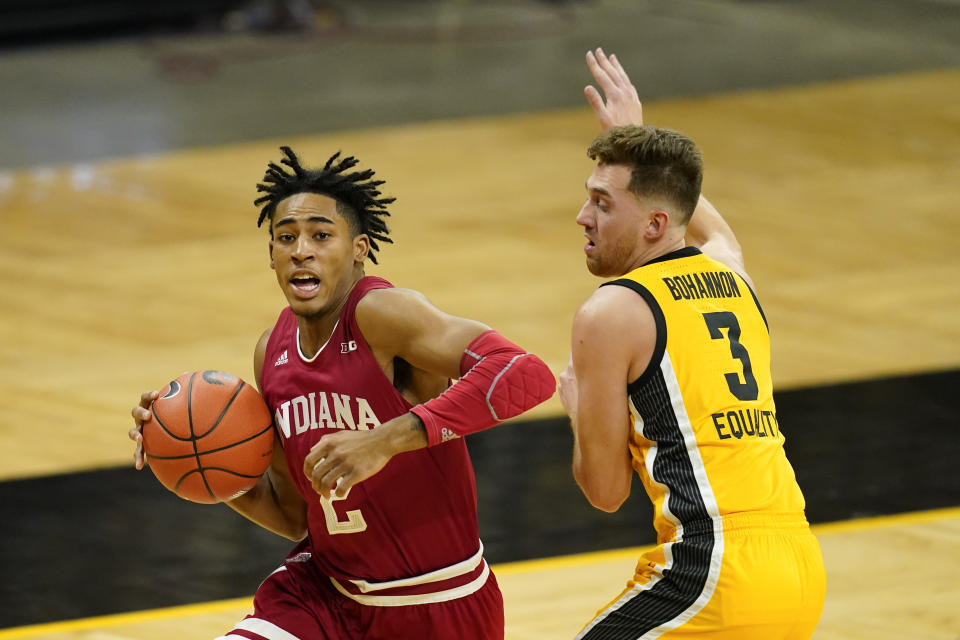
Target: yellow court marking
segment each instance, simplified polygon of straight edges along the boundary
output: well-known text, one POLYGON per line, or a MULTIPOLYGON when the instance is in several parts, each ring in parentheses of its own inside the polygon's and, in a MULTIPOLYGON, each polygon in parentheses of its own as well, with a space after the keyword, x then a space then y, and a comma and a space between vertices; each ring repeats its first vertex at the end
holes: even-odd
POLYGON ((899 526, 919 524, 952 518, 960 517, 960 506, 940 509, 903 513, 891 515, 861 518, 814 525, 810 528, 817 536, 899 526))
MULTIPOLYGON (((27 638, 48 634, 100 629, 135 623, 182 618, 192 616, 224 612, 251 607, 252 597, 233 599, 71 620, 10 628, 0 630, 0 640, 9 640, 27 638)), ((583 566, 610 561, 632 560, 651 547, 642 546, 499 564, 494 566, 495 573, 501 577, 583 566)), ((818 536, 920 524, 960 517, 960 507, 948 508, 866 518, 815 525, 811 529, 818 536)))
POLYGON ((176 606, 126 613, 16 627, 7 629, 0 629, 0 639, 27 638, 48 633, 67 632, 97 629, 142 622, 148 622, 221 612, 251 606, 253 596, 227 600, 176 606))

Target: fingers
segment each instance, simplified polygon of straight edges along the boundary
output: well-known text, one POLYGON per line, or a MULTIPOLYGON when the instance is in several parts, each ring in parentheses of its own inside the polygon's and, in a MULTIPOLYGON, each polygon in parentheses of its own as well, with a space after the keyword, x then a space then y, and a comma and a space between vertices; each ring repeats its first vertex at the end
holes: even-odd
POLYGON ((628 91, 633 90, 632 84, 626 72, 613 53, 608 57, 600 47, 595 50, 587 53, 587 62, 591 72, 603 91, 622 90, 628 91))
POLYGON ((152 403, 159 395, 159 391, 146 391, 141 394, 140 404, 136 406, 131 410, 131 414, 135 421, 138 427, 142 427, 143 423, 152 419, 152 413, 150 409, 152 403))
POLYGON ((605 92, 616 84, 608 71, 610 67, 609 62, 600 47, 595 51, 588 51, 586 55, 587 64, 590 71, 596 81, 605 92))
POLYGON ((338 482, 345 472, 339 459, 334 456, 323 443, 318 443, 305 458, 303 469, 304 473, 310 481, 314 490, 325 498, 329 498, 332 491, 338 487, 338 482))
POLYGON ((631 80, 617 58, 615 54, 611 54, 608 59, 610 70, 608 73, 612 72, 612 74, 616 76, 618 80, 618 84, 622 86, 632 86, 631 80))
POLYGON ((132 408, 131 413, 136 426, 128 431, 128 437, 136 443, 135 451, 133 455, 134 459, 135 468, 139 470, 145 466, 146 461, 143 444, 142 430, 144 423, 152 419, 152 413, 150 410, 151 403, 160 395, 157 391, 146 391, 141 394, 140 404, 132 408))
POLYGON ((314 467, 310 475, 311 484, 316 492, 326 498, 330 498, 333 492, 340 497, 345 496, 353 484, 348 468, 342 464, 329 463, 325 460, 321 460, 314 467))
POLYGON ((588 86, 583 90, 588 103, 601 121, 605 118, 606 107, 603 99, 599 92, 592 86, 588 86))
POLYGON ((141 394, 141 399, 140 406, 144 408, 149 408, 153 401, 159 396, 159 392, 155 390, 146 391, 141 394))
POLYGON ((619 61, 614 55, 607 56, 600 47, 593 51, 589 51, 586 55, 588 66, 600 89, 588 86, 584 91, 586 99, 595 113, 603 131, 615 126, 634 124, 643 125, 642 105, 636 90, 619 61))
POLYGON ((141 470, 145 463, 143 444, 143 437, 139 428, 134 428, 129 430, 128 435, 129 438, 137 444, 133 455, 135 467, 137 470, 141 470))

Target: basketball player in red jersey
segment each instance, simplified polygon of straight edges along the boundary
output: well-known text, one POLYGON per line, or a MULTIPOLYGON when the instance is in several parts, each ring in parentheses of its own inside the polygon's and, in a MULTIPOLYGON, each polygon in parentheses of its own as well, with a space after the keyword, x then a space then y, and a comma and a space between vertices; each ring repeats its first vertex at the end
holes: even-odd
MULTIPOLYGON (((463 437, 517 415, 553 396, 556 381, 546 365, 485 325, 441 312, 416 291, 396 288, 382 278, 364 276, 364 261, 375 260, 378 242, 391 242, 383 219, 393 198, 382 198, 372 170, 350 172, 358 161, 333 155, 321 170, 305 169, 291 149, 283 147, 285 168, 271 162, 262 185, 260 224, 269 223, 270 262, 288 302, 273 328, 262 334, 254 353, 256 380, 273 415, 277 444, 271 466, 255 488, 226 504, 261 526, 300 543, 256 591, 253 613, 222 638, 262 640, 417 638, 504 638, 503 598, 486 562, 478 533, 475 479, 463 437)), ((144 466, 140 430, 156 392, 147 392, 133 411, 136 467, 144 466)))

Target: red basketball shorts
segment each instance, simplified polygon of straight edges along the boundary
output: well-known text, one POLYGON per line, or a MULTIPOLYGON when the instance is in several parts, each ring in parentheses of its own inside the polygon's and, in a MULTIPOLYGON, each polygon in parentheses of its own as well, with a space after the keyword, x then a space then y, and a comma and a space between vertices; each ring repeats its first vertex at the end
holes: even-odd
POLYGON ((321 575, 310 561, 303 561, 306 554, 297 554, 295 550, 281 567, 267 578, 258 589, 254 599, 254 613, 239 622, 230 632, 215 640, 346 640, 415 639, 502 640, 504 636, 503 600, 494 575, 490 573, 483 586, 469 595, 441 602, 395 606, 373 606, 359 603, 336 590, 329 577, 321 575))

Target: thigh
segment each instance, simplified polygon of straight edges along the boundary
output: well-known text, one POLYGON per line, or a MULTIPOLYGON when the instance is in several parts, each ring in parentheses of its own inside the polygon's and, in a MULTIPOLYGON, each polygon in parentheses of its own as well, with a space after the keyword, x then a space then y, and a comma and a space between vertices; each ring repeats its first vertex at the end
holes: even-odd
POLYGON ((825 595, 825 576, 820 549, 815 537, 807 531, 753 529, 726 535, 722 567, 715 591, 707 605, 686 623, 665 634, 660 638, 686 638, 701 640, 808 640, 812 634, 822 611, 825 595))
POLYGON ((216 640, 347 640, 363 637, 353 619, 343 611, 343 601, 313 577, 310 571, 301 564, 288 560, 286 564, 269 576, 259 587, 254 599, 254 612, 236 624, 232 630, 216 640))
POLYGON ((825 580, 819 545, 809 531, 775 531, 752 529, 732 532, 724 535, 720 570, 714 583, 708 580, 693 593, 689 587, 689 579, 695 572, 679 573, 662 570, 663 552, 658 548, 639 561, 637 574, 626 589, 588 624, 578 637, 587 640, 595 638, 679 638, 695 640, 805 640, 810 637, 822 611, 825 592, 825 580))

